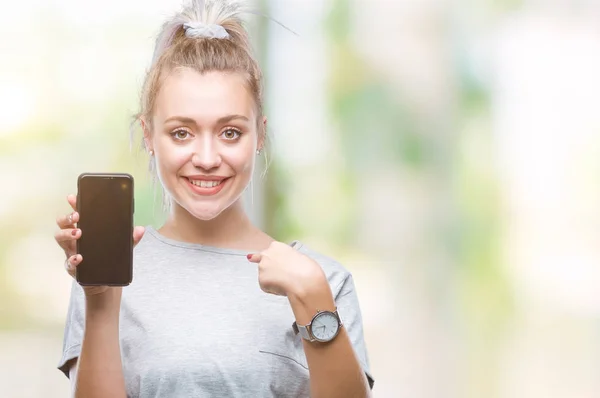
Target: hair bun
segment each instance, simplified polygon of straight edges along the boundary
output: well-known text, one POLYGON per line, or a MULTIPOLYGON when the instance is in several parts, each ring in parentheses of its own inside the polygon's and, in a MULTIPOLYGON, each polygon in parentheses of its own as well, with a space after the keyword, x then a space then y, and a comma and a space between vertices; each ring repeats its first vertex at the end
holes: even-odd
POLYGON ((164 23, 156 41, 153 59, 153 64, 172 44, 177 37, 216 38, 220 39, 227 38, 247 48, 247 34, 242 24, 242 14, 248 11, 240 0, 188 0, 188 4, 178 13, 164 23))

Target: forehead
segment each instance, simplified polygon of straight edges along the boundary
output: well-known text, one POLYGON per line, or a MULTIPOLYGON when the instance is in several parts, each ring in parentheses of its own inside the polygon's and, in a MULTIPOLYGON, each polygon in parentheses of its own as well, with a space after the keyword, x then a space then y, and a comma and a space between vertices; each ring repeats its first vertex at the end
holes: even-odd
POLYGON ((155 103, 155 118, 163 120, 171 116, 183 116, 193 118, 202 123, 207 123, 227 115, 237 114, 245 116, 252 120, 254 116, 254 101, 247 88, 244 78, 239 73, 215 72, 209 72, 201 74, 189 68, 180 68, 169 73, 163 81, 155 103))

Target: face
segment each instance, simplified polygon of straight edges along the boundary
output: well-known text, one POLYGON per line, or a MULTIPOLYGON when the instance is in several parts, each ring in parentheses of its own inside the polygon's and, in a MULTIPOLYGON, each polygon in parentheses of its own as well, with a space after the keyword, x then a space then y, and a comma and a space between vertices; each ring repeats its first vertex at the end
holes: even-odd
POLYGON ((180 206, 198 219, 211 220, 238 201, 251 178, 254 169, 256 152, 261 142, 258 137, 254 99, 246 88, 243 77, 235 73, 212 72, 204 74, 185 68, 173 72, 165 79, 156 99, 151 132, 145 134, 147 148, 154 151, 158 178, 174 202, 173 206, 180 206))

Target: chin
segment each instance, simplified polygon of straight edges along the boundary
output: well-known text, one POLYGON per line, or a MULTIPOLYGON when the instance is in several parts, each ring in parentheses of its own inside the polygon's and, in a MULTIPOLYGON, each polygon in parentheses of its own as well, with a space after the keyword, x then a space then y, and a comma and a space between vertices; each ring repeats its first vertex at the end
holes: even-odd
POLYGON ((218 205, 214 206, 211 204, 192 204, 189 206, 185 206, 186 210, 195 218, 202 221, 209 221, 214 219, 218 217, 226 208, 222 206, 218 205))

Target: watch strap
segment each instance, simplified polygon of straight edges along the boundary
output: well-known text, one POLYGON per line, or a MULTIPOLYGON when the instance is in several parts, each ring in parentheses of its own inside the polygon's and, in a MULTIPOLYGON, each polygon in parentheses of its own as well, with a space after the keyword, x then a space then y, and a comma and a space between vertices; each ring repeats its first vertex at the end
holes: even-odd
POLYGON ((311 342, 315 341, 309 330, 310 326, 310 324, 305 326, 301 325, 298 325, 295 321, 292 326, 293 330, 296 335, 299 334, 302 338, 311 342))

